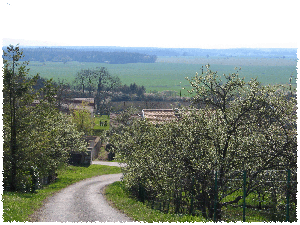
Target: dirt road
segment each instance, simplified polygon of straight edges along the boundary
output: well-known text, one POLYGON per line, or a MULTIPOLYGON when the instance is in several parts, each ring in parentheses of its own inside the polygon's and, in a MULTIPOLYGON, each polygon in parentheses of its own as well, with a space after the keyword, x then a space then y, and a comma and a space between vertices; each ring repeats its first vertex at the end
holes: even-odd
POLYGON ((103 195, 102 191, 105 186, 121 179, 122 174, 110 174, 108 175, 104 175, 91 178, 78 182, 63 189, 59 192, 48 198, 44 205, 34 216, 34 221, 41 222, 93 222, 97 221, 102 222, 121 222, 132 221, 130 218, 111 207, 106 201, 105 197, 103 195))
POLYGON ((121 163, 121 164, 117 162, 103 161, 93 161, 92 164, 105 165, 111 166, 115 166, 122 167, 126 165, 127 164, 121 163))

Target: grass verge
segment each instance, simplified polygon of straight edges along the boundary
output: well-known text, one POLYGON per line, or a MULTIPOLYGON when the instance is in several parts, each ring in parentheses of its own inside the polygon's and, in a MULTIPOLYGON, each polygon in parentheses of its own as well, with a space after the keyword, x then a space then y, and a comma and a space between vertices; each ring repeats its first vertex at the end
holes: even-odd
POLYGON ((110 126, 110 119, 108 115, 104 115, 100 116, 96 116, 95 119, 95 125, 93 129, 96 130, 109 130, 110 126))
POLYGON ((56 182, 46 186, 42 189, 36 191, 36 193, 27 193, 7 192, 3 192, 2 198, 3 204, 3 222, 11 222, 16 221, 21 222, 26 221, 30 221, 30 216, 38 209, 43 205, 43 201, 48 197, 52 195, 56 192, 72 184, 84 179, 99 175, 121 173, 121 169, 118 167, 107 166, 101 165, 92 165, 88 167, 81 167, 69 166, 59 171, 58 172, 58 178, 56 182))
MULTIPOLYGON (((182 214, 168 214, 151 208, 150 204, 144 204, 133 197, 130 194, 124 187, 123 182, 116 182, 106 187, 105 192, 105 196, 112 206, 124 213, 135 221, 150 222, 212 222, 207 220, 200 216, 194 216, 182 214)), ((246 210, 246 222, 264 222, 279 221, 277 220, 271 219, 272 215, 264 210, 259 210, 248 208, 246 210)), ((222 209, 222 222, 235 222, 243 220, 243 211, 242 207, 237 207, 229 206, 222 209)), ((292 222, 297 220, 291 219, 292 222)), ((281 217, 281 221, 285 221, 281 217)))
POLYGON ((135 221, 152 222, 207 222, 203 217, 199 217, 188 215, 169 214, 163 213, 158 210, 151 209, 147 205, 142 203, 135 199, 130 197, 129 193, 124 189, 122 182, 115 182, 107 187, 105 190, 105 195, 107 199, 113 206, 121 211, 131 218, 135 221))

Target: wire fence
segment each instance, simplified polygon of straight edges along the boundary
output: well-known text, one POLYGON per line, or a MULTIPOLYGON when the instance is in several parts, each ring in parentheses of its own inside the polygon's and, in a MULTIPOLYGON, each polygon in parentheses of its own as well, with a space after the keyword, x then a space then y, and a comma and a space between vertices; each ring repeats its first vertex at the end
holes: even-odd
POLYGON ((185 214, 200 216, 202 215, 210 220, 217 221, 261 221, 283 221, 293 222, 297 220, 296 213, 297 201, 296 197, 297 189, 297 177, 296 170, 286 170, 266 170, 257 172, 253 171, 237 171, 227 172, 226 176, 222 176, 221 171, 212 171, 207 180, 200 180, 192 176, 191 178, 174 185, 174 190, 165 190, 165 194, 156 195, 147 189, 148 188, 141 182, 138 189, 139 199, 143 202, 150 205, 152 209, 156 209, 166 213, 185 214), (210 185, 207 192, 201 191, 205 182, 210 185))

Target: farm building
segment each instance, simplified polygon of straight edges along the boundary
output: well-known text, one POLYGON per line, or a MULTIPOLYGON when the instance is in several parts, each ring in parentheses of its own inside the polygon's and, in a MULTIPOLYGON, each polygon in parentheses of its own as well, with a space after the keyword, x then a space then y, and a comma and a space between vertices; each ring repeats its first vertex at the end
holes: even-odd
POLYGON ((142 119, 146 119, 150 122, 156 124, 167 122, 176 121, 178 118, 179 114, 179 110, 177 109, 143 109, 142 112, 142 119))
POLYGON ((94 98, 70 98, 72 99, 67 99, 62 105, 61 103, 61 108, 68 112, 71 110, 84 109, 89 110, 93 115, 95 107, 94 98), (84 107, 83 105, 84 102, 84 107))
POLYGON ((142 119, 148 119, 146 120, 154 124, 161 124, 167 122, 178 121, 181 117, 183 115, 189 115, 194 112, 199 113, 199 112, 204 113, 205 116, 210 117, 214 112, 213 110, 209 110, 189 109, 185 110, 174 108, 176 109, 143 109, 142 112, 142 116, 141 114, 142 119))
MULTIPOLYGON (((109 115, 110 121, 110 127, 117 127, 119 124, 118 120, 117 119, 117 118, 119 114, 115 113, 110 113, 110 117, 109 115)), ((131 116, 129 120, 132 119, 136 119, 140 118, 140 115, 136 114, 135 114, 131 115, 131 116)))
MULTIPOLYGON (((167 122, 178 121, 179 117, 180 119, 180 114, 182 113, 180 109, 174 108, 176 109, 143 109, 141 113, 142 114, 136 114, 131 116, 131 119, 140 119, 144 120, 145 119, 151 123, 156 124, 161 124, 167 122)), ((116 118, 117 114, 111 114, 110 117, 110 121, 111 127, 115 127, 119 124, 118 123, 116 120, 116 118)))
POLYGON ((90 165, 92 162, 92 160, 95 160, 98 156, 102 142, 100 138, 101 137, 93 136, 87 136, 85 137, 85 141, 87 144, 87 151, 85 152, 77 152, 75 151, 71 152, 69 160, 69 163, 72 165, 76 165, 85 164, 90 165))
MULTIPOLYGON (((178 109, 172 110, 174 109, 143 109, 141 113, 142 114, 137 114, 131 115, 130 119, 148 119, 146 120, 154 124, 159 124, 165 122, 177 121, 179 115, 179 111, 178 109)), ((111 127, 115 127, 118 126, 118 123, 116 118, 118 114, 112 113, 110 115, 110 125, 111 127)))
POLYGON ((73 98, 69 100, 70 103, 77 104, 82 104, 82 102, 88 103, 87 104, 88 106, 92 106, 95 107, 94 100, 94 98, 73 98))
MULTIPOLYGON (((65 99, 62 104, 61 102, 60 104, 60 110, 68 112, 71 110, 78 109, 84 109, 82 108, 89 110, 92 114, 94 111, 95 107, 94 98, 73 98, 69 99, 65 99), (83 105, 84 102, 84 107, 83 105)), ((40 104, 40 100, 34 100, 31 104, 31 106, 35 106, 39 104, 40 104)))

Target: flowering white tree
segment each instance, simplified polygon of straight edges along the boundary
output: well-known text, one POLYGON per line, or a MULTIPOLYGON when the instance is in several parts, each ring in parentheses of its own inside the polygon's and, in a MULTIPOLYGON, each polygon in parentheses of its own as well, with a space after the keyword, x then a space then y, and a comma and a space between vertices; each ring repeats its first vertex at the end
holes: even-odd
MULTIPOLYGON (((249 182, 247 188, 247 195, 260 185, 259 178, 264 170, 277 169, 296 169, 296 154, 297 150, 296 133, 296 98, 292 93, 285 91, 283 86, 272 87, 270 86, 262 86, 255 78, 246 83, 244 79, 239 77, 238 71, 228 75, 223 74, 222 78, 218 76, 216 72, 212 72, 207 64, 207 71, 205 75, 197 75, 189 80, 192 86, 190 93, 194 93, 195 97, 193 99, 194 103, 201 103, 205 105, 207 110, 212 112, 210 116, 205 116, 206 126, 205 138, 211 143, 209 149, 214 155, 212 168, 219 172, 219 181, 218 186, 223 186, 229 181, 230 173, 236 170, 248 170, 249 182)), ((218 196, 218 205, 219 211, 228 203, 220 203, 222 199, 218 196)), ((206 197, 205 201, 209 201, 212 205, 213 199, 218 193, 215 192, 211 197, 206 197)), ((243 196, 238 196, 231 202, 238 202, 243 196)))
MULTIPOLYGON (((176 212, 180 212, 180 205, 189 202, 187 195, 193 194, 197 201, 197 207, 205 218, 210 219, 214 217, 220 221, 222 214, 222 208, 240 201, 243 196, 239 190, 243 187, 243 183, 231 180, 243 171, 247 171, 248 177, 246 188, 246 195, 263 190, 272 190, 262 179, 265 170, 280 169, 296 169, 296 100, 294 95, 280 87, 262 86, 256 79, 246 82, 240 78, 237 72, 220 77, 209 69, 209 64, 205 75, 197 75, 188 81, 191 83, 194 103, 201 103, 202 108, 183 111, 178 121, 164 124, 156 125, 140 120, 133 121, 131 126, 123 126, 122 130, 111 136, 111 141, 119 158, 128 165, 124 170, 124 181, 127 187, 140 197, 140 189, 144 189, 148 200, 155 199, 174 202, 176 212), (225 198, 234 193, 236 197, 229 199, 225 198), (215 183, 215 173, 217 173, 217 183, 215 183), (181 193, 187 193, 185 199, 181 193)), ((293 208, 296 204, 296 189, 293 185, 292 197, 293 208)), ((282 197, 283 189, 281 193, 271 193, 272 198, 278 199, 282 197)), ((285 179, 276 175, 276 179, 285 179)))

